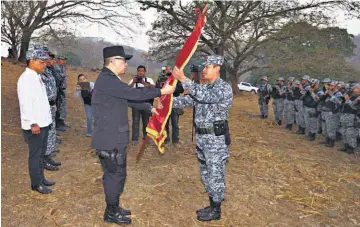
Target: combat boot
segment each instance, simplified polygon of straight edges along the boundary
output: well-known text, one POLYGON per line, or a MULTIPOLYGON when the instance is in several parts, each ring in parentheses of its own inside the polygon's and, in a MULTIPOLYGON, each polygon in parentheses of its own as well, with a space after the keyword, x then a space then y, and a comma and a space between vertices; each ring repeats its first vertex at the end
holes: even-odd
POLYGON ((219 220, 221 217, 221 202, 217 203, 218 202, 213 202, 213 203, 209 211, 210 212, 203 213, 202 215, 198 215, 197 218, 200 221, 206 221, 219 220))
POLYGON ((325 137, 325 141, 321 142, 320 143, 320 144, 325 145, 329 143, 329 138, 327 137, 325 137))
POLYGON ((305 135, 305 128, 304 128, 300 126, 298 127, 298 131, 295 133, 301 135, 305 135))
POLYGON ((336 141, 338 141, 342 140, 342 134, 340 132, 336 132, 336 141))
POLYGON ((282 122, 281 120, 278 120, 277 123, 279 126, 283 123, 282 122))
POLYGON ((265 117, 263 114, 259 117, 262 119, 266 118, 265 117))
POLYGON ((320 127, 317 133, 321 135, 322 133, 322 128, 320 127))
POLYGON ((348 154, 354 154, 354 148, 349 146, 346 152, 348 154))
POLYGON ((118 224, 131 224, 131 219, 127 217, 126 217, 119 212, 117 211, 119 210, 117 206, 110 206, 108 205, 105 210, 104 217, 104 221, 106 222, 118 224))
POLYGON ((346 143, 344 143, 344 147, 338 150, 342 152, 347 152, 348 148, 349 150, 349 145, 346 143))
POLYGON ((329 139, 329 143, 324 146, 328 147, 334 147, 335 141, 336 140, 329 139))
POLYGON ((58 167, 51 164, 46 161, 48 160, 44 160, 44 169, 51 171, 57 171, 60 169, 58 167))
POLYGON ((287 126, 287 130, 292 131, 292 124, 288 124, 287 126))
POLYGON ((316 138, 316 133, 310 133, 309 131, 308 136, 309 134, 308 139, 310 141, 314 141, 316 138))
POLYGON ((52 158, 50 155, 46 156, 43 158, 47 160, 45 161, 54 166, 61 166, 61 162, 56 161, 53 159, 52 158))
POLYGON ((204 213, 206 213, 210 211, 212 206, 213 206, 213 202, 212 197, 209 196, 209 199, 210 205, 204 208, 200 209, 199 208, 196 212, 197 215, 204 215, 204 213))

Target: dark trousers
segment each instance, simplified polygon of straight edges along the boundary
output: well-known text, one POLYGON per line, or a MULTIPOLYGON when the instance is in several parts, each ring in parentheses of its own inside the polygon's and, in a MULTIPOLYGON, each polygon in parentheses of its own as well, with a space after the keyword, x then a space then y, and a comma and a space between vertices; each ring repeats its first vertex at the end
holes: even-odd
POLYGON ((141 117, 143 129, 143 138, 145 138, 146 134, 146 128, 149 121, 150 116, 150 112, 148 111, 143 110, 139 110, 132 108, 132 141, 138 141, 139 135, 140 117, 141 117))
POLYGON ((29 149, 29 157, 28 161, 29 173, 31 181, 31 186, 36 186, 41 185, 44 179, 44 167, 43 160, 45 153, 47 149, 47 143, 49 131, 49 127, 45 127, 40 129, 40 133, 38 134, 32 134, 31 130, 23 130, 23 134, 26 142, 27 142, 29 149))
POLYGON ((119 204, 119 198, 124 189, 127 173, 126 167, 127 165, 127 159, 126 144, 118 144, 117 151, 106 151, 109 152, 117 152, 118 154, 116 159, 112 160, 109 158, 103 158, 99 156, 103 171, 103 184, 105 196, 106 203, 107 205, 116 206, 119 204))
POLYGON ((169 123, 171 120, 172 132, 171 134, 172 142, 178 142, 179 140, 179 115, 172 111, 172 112, 166 124, 166 128, 167 136, 166 140, 168 141, 170 140, 170 136, 169 123))

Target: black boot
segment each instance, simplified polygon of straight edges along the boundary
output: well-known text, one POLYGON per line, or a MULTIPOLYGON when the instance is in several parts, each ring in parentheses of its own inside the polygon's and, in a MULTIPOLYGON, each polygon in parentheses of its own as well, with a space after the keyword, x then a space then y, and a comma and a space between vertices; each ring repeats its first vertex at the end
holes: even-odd
POLYGON ((131 215, 131 211, 129 210, 124 209, 120 207, 119 202, 119 201, 116 202, 116 206, 120 209, 118 210, 122 216, 124 216, 131 215))
POLYGON ((292 124, 288 124, 287 126, 287 130, 292 131, 292 124))
POLYGON ((200 221, 206 221, 219 220, 221 217, 221 202, 217 203, 218 202, 213 202, 212 206, 211 207, 209 212, 203 213, 203 215, 198 215, 197 218, 200 221))
POLYGON ((61 162, 56 161, 53 159, 52 159, 51 155, 47 155, 49 156, 45 156, 46 161, 50 164, 54 166, 61 166, 61 162))
POLYGON ((329 143, 324 146, 328 147, 334 147, 335 141, 336 140, 329 139, 329 143))
POLYGON ((282 123, 282 121, 280 120, 276 122, 278 123, 277 124, 280 126, 282 123))
POLYGON ((45 179, 43 181, 43 185, 48 186, 52 186, 56 184, 56 182, 49 181, 45 179))
POLYGON ((336 132, 336 141, 338 141, 342 140, 342 134, 340 132, 336 132))
POLYGON ((48 160, 44 160, 44 169, 51 171, 56 171, 60 169, 58 167, 53 165, 48 162, 46 161, 48 160))
POLYGON ((304 128, 300 126, 298 127, 298 131, 295 133, 301 135, 305 135, 305 128, 304 128))
POLYGON ((322 133, 322 128, 320 127, 317 133, 321 135, 322 133))
POLYGON ((348 154, 354 154, 354 148, 349 146, 346 152, 348 154))
POLYGON ((265 117, 263 114, 259 117, 262 119, 266 118, 265 117))
POLYGON ((340 149, 338 149, 340 150, 338 151, 347 152, 348 148, 349 150, 349 145, 346 143, 344 143, 344 147, 340 149))
POLYGON ((320 144, 325 145, 329 143, 329 138, 327 137, 325 137, 325 141, 321 142, 320 143, 320 144))
POLYGON ((204 208, 200 209, 199 208, 196 212, 197 215, 203 215, 203 214, 208 212, 210 211, 212 206, 213 206, 213 202, 212 197, 209 196, 209 199, 210 205, 204 208))
POLYGON ((46 186, 41 184, 37 186, 33 186, 30 188, 34 191, 36 191, 42 194, 48 194, 53 193, 51 192, 53 191, 46 186))
POLYGON ((115 204, 115 206, 110 206, 108 205, 105 210, 104 217, 104 221, 106 222, 118 224, 131 224, 131 219, 120 214, 118 211, 119 206, 118 208, 115 204))
POLYGON ((266 115, 264 115, 264 119, 267 119, 269 117, 266 115))
POLYGON ((316 133, 310 133, 309 131, 309 139, 308 137, 309 141, 314 141, 316 138, 316 133))

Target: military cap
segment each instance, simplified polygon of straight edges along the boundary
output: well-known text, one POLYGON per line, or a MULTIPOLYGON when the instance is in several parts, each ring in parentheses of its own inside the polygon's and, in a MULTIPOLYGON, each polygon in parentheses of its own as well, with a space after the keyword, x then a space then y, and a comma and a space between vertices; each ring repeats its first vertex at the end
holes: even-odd
POLYGON ((313 85, 317 84, 318 82, 319 84, 319 80, 314 78, 312 78, 311 80, 310 78, 310 83, 313 85))
POLYGON ((58 54, 57 59, 63 60, 67 60, 67 58, 61 55, 59 55, 58 54))
POLYGON ((334 81, 334 80, 330 82, 329 85, 334 86, 338 84, 338 81, 334 81))
POLYGON ((43 50, 39 50, 31 49, 26 52, 26 60, 38 59, 45 60, 49 60, 50 58, 50 57, 46 55, 46 54, 43 50))
POLYGON ((342 81, 338 81, 337 86, 341 87, 345 86, 345 83, 342 81))
POLYGON ((53 52, 48 52, 49 57, 53 59, 55 59, 56 58, 55 54, 51 53, 53 52))
POLYGON ((263 80, 268 81, 268 80, 267 76, 263 76, 260 80, 263 80))
POLYGON ((295 79, 295 77, 290 77, 289 76, 288 81, 293 82, 295 79))
POLYGON ((294 85, 300 85, 302 83, 298 80, 295 80, 294 83, 294 85))
POLYGON ((301 79, 303 80, 307 80, 310 81, 310 77, 308 75, 304 75, 301 79))
POLYGON ((276 80, 279 81, 285 81, 283 77, 280 77, 276 80))
POLYGON ((219 55, 211 55, 207 57, 205 62, 201 64, 204 66, 211 65, 220 65, 220 66, 222 65, 224 61, 224 57, 219 55))
POLYGON ((109 47, 105 47, 103 50, 103 57, 104 59, 117 56, 123 57, 125 60, 129 60, 134 56, 132 55, 125 54, 125 52, 123 46, 111 46, 109 47))
POLYGON ((351 86, 352 91, 353 89, 360 88, 360 83, 355 83, 351 85, 351 86))
POLYGON ((330 83, 332 81, 328 78, 324 78, 322 81, 322 83, 330 83))

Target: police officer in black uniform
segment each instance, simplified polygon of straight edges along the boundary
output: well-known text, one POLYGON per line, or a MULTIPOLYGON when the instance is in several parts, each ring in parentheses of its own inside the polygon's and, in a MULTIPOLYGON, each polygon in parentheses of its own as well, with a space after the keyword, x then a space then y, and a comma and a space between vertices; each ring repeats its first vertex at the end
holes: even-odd
POLYGON ((120 75, 125 73, 127 66, 126 61, 133 57, 130 55, 126 55, 122 46, 111 46, 103 49, 104 67, 95 84, 92 97, 92 108, 94 119, 94 130, 91 147, 96 149, 104 172, 103 179, 104 190, 107 204, 104 216, 104 221, 119 224, 131 224, 131 219, 125 216, 132 213, 128 210, 124 210, 119 207, 120 194, 123 192, 126 176, 127 154, 126 150, 129 140, 128 107, 136 108, 140 110, 151 110, 156 114, 150 103, 135 103, 127 101, 138 101, 150 99, 174 92, 174 88, 168 84, 161 89, 146 87, 142 89, 136 89, 121 81, 120 75))

